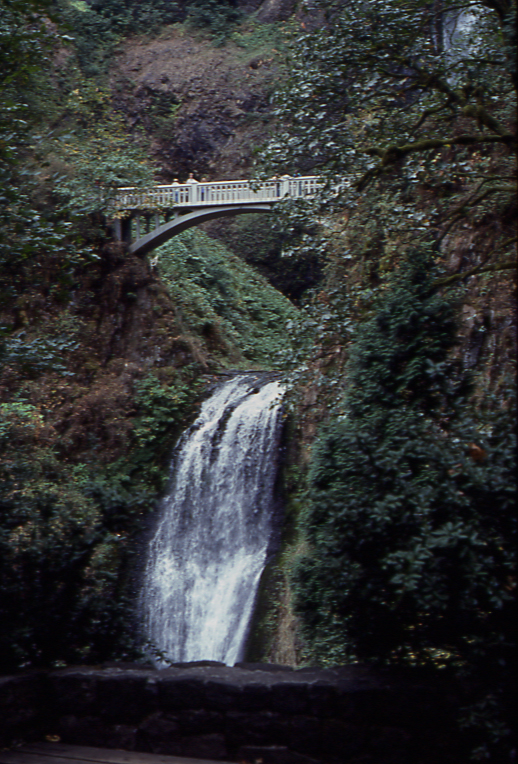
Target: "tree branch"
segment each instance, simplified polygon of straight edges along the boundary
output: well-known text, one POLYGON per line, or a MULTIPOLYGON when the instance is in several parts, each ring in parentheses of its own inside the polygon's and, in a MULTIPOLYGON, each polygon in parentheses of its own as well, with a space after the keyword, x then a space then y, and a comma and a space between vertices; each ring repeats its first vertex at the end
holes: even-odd
POLYGON ((435 114, 439 113, 449 107, 448 100, 446 102, 435 107, 425 110, 421 115, 419 119, 415 125, 410 129, 410 132, 413 133, 431 116, 435 114))
POLYGON ((449 276, 440 278, 434 281, 430 288, 430 292, 441 287, 446 286, 474 275, 504 270, 516 269, 517 263, 516 259, 511 261, 507 261, 500 263, 496 263, 485 266, 487 260, 483 263, 465 272, 453 274, 449 276))
POLYGON ((472 207, 478 204, 493 193, 502 192, 516 193, 516 185, 512 185, 503 185, 493 186, 485 190, 477 196, 465 199, 451 214, 457 215, 469 206, 472 207))
MULTIPOLYGON (((468 207, 474 207, 494 192, 503 191, 516 192, 516 186, 508 186, 494 186, 486 190, 477 197, 473 198, 473 197, 465 199, 462 203, 451 212, 446 218, 451 217, 450 222, 442 232, 437 241, 439 243, 442 241, 456 223, 464 217, 464 210, 468 207)), ((474 193, 478 193, 479 189, 482 184, 481 183, 474 193)))
POLYGON ((503 137, 510 135, 506 129, 491 115, 486 110, 482 105, 469 104, 463 107, 462 111, 464 115, 475 119, 480 123, 499 135, 503 137))
POLYGON ((516 137, 511 133, 507 133, 503 135, 493 135, 489 136, 481 135, 463 135, 444 138, 430 138, 399 146, 393 145, 383 149, 376 147, 369 147, 365 149, 365 153, 372 156, 377 156, 382 159, 382 165, 385 166, 395 161, 399 158, 407 154, 430 149, 454 145, 469 145, 481 143, 513 143, 516 137))

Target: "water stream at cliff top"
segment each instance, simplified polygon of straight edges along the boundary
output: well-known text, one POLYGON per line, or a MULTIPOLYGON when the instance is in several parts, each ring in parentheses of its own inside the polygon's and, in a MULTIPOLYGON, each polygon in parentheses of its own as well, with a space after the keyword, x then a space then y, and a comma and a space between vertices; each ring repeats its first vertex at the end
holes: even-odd
POLYGON ((264 568, 271 536, 280 424, 282 385, 274 380, 263 385, 250 375, 241 375, 220 386, 203 405, 199 417, 180 440, 172 465, 173 478, 167 495, 162 502, 160 517, 149 547, 141 598, 144 631, 148 642, 176 663, 211 659, 232 665, 242 657, 261 575, 264 568))

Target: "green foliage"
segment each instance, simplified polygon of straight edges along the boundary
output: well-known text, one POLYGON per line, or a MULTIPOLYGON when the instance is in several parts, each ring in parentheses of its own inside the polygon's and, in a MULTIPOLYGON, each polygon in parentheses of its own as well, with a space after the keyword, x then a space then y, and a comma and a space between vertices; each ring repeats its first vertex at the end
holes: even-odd
POLYGON ((46 442, 46 431, 42 415, 32 406, 20 402, 1 406, 0 506, 2 521, 0 528, 1 585, 0 590, 1 644, 2 668, 7 668, 60 658, 77 660, 88 650, 96 651, 94 642, 90 643, 91 634, 83 629, 85 618, 99 619, 99 602, 92 599, 90 583, 85 574, 92 554, 102 535, 98 511, 81 489, 84 476, 79 469, 64 465, 46 442))
POLYGON ((15 2, 2 5, 0 12, 0 158, 0 266, 16 269, 21 261, 31 257, 39 248, 43 242, 54 252, 62 242, 64 228, 53 224, 46 220, 32 208, 26 189, 32 180, 30 174, 19 170, 17 166, 30 140, 29 126, 35 120, 26 103, 26 95, 39 68, 44 66, 52 40, 38 12, 46 12, 47 3, 15 2), (20 189, 20 175, 24 175, 24 190, 20 189))
POLYGON ((360 337, 351 353, 352 375, 349 382, 348 403, 351 412, 362 417, 371 408, 413 407, 428 413, 448 403, 452 404, 459 391, 455 383, 455 374, 447 355, 455 341, 454 306, 439 295, 433 293, 430 288, 431 281, 428 274, 434 262, 429 255, 418 250, 409 253, 409 262, 404 265, 403 274, 392 278, 389 294, 379 300, 373 318, 362 327, 360 337))
POLYGON ((429 290, 433 275, 429 258, 417 252, 379 300, 375 314, 358 331, 351 359, 344 414, 331 424, 315 446, 310 473, 311 503, 304 522, 312 553, 300 562, 296 576, 297 606, 317 655, 324 661, 363 659, 385 663, 454 667, 481 683, 471 698, 496 698, 503 730, 495 750, 508 750, 505 711, 512 660, 516 524, 512 509, 515 496, 515 445, 513 397, 495 402, 491 410, 474 412, 447 356, 455 337, 451 307, 429 290))
POLYGON ((276 365, 283 363, 283 354, 289 347, 289 338, 285 331, 289 321, 295 326, 300 315, 290 302, 269 285, 267 281, 249 266, 201 231, 192 229, 176 237, 157 251, 157 261, 160 274, 181 313, 182 319, 192 333, 204 337, 210 350, 233 363, 244 360, 276 365), (237 348, 244 359, 239 358, 233 348, 237 348))
POLYGON ((162 140, 168 140, 175 128, 179 110, 181 109, 182 103, 175 94, 155 92, 152 95, 152 100, 149 112, 151 122, 156 133, 162 140))
MULTIPOLYGON (((331 185, 324 200, 329 206, 347 207, 352 230, 356 225, 360 242, 366 226, 377 225, 377 250, 396 248, 448 234, 471 213, 482 218, 490 206, 508 220, 515 196, 513 113, 516 102, 512 27, 516 8, 513 2, 496 5, 490 2, 460 7, 452 1, 430 6, 415 0, 376 0, 367 4, 355 0, 345 3, 320 3, 330 16, 324 28, 297 36, 292 42, 289 79, 276 95, 276 116, 280 123, 264 154, 270 170, 314 172, 348 180, 337 196, 331 185)), ((508 233, 504 231, 495 244, 502 245, 497 261, 513 252, 508 233)))
POLYGON ((142 2, 128 0, 124 3, 117 0, 94 0, 88 3, 70 0, 56 0, 55 4, 59 13, 61 23, 73 37, 75 54, 81 71, 88 77, 94 77, 104 74, 115 46, 124 35, 143 33, 157 33, 162 26, 180 21, 184 16, 175 0, 149 0, 142 2))
POLYGON ((171 435, 175 437, 186 420, 186 414, 192 407, 195 400, 201 392, 200 385, 189 381, 182 382, 178 381, 173 385, 164 384, 154 374, 150 374, 136 384, 136 394, 135 401, 138 408, 138 414, 133 432, 135 447, 139 455, 139 461, 147 458, 152 462, 159 456, 171 452, 171 435))
POLYGON ((125 36, 136 34, 157 34, 164 26, 187 21, 192 27, 209 30, 216 43, 222 44, 230 33, 241 15, 231 0, 187 0, 180 2, 173 0, 93 0, 87 3, 80 0, 55 0, 55 5, 59 13, 61 23, 73 36, 75 54, 81 70, 86 77, 95 77, 104 74, 117 43, 125 36))
POLYGON ((52 272, 58 285, 66 291, 70 284, 70 273, 73 267, 87 262, 93 258, 92 248, 81 239, 68 218, 74 215, 61 214, 50 206, 43 207, 38 197, 52 192, 55 187, 52 179, 46 185, 42 179, 44 145, 48 144, 45 121, 49 117, 44 97, 35 95, 41 90, 46 93, 49 83, 45 72, 50 71, 50 52, 53 46, 66 42, 66 36, 49 29, 42 19, 49 9, 46 2, 16 2, 3 5, 0 11, 0 33, 9 38, 9 43, 0 47, 0 70, 7 76, 0 77, 0 154, 3 161, 0 166, 0 263, 1 279, 0 302, 7 305, 35 279, 40 280, 42 272, 52 272))
POLYGON ((235 221, 225 223, 225 244, 241 258, 259 270, 277 290, 298 304, 307 292, 318 284, 322 277, 324 260, 318 246, 315 226, 307 223, 308 217, 307 212, 298 206, 288 217, 285 212, 280 216, 277 211, 266 221, 262 216, 252 215, 237 215, 235 221))
POLYGON ((94 0, 89 5, 89 10, 108 22, 111 29, 122 34, 127 34, 157 31, 161 27, 179 21, 182 15, 179 3, 174 0, 149 0, 142 2, 135 0, 127 0, 122 3, 118 0, 94 0))
POLYGON ((72 337, 64 335, 52 336, 41 334, 29 339, 26 332, 23 331, 7 339, 0 346, 0 363, 14 367, 21 376, 30 376, 42 374, 46 371, 55 371, 64 376, 69 376, 74 374, 67 370, 67 365, 64 361, 64 356, 77 349, 78 344, 72 337))
MULTIPOLYGON (((245 19, 241 25, 233 31, 231 38, 234 43, 243 50, 248 62, 251 53, 260 56, 260 60, 272 61, 272 54, 281 53, 284 51, 287 40, 287 26, 286 22, 277 22, 271 23, 257 22, 252 16, 245 19)), ((276 60, 277 64, 281 64, 280 60, 276 60)))
MULTIPOLYGON (((417 0, 382 2, 350 2, 333 11, 329 25, 319 31, 299 36, 293 44, 292 76, 285 91, 278 96, 279 114, 291 126, 285 147, 279 139, 270 149, 281 161, 303 159, 338 172, 353 172, 356 178, 377 169, 377 151, 415 142, 418 150, 426 152, 427 147, 417 147, 417 138, 445 138, 455 144, 455 136, 451 136, 451 121, 455 111, 473 120, 468 127, 477 135, 477 118, 490 134, 485 136, 479 135, 480 140, 510 142, 508 131, 496 120, 510 118, 509 101, 512 97, 512 82, 509 76, 501 22, 491 3, 474 6, 461 12, 455 4, 443 3, 440 9, 427 7, 417 0), (481 109, 477 114, 469 107, 478 103, 490 103, 494 122, 481 109), (459 17, 467 13, 470 20, 459 17)), ((511 2, 504 15, 509 21, 514 16, 511 2)), ((413 151, 399 152, 402 158, 413 151)), ((385 166, 394 160, 387 155, 385 166)), ((427 148, 440 150, 442 145, 427 148)))
POLYGON ((188 7, 187 21, 195 27, 209 29, 217 42, 221 43, 225 41, 234 26, 240 18, 241 14, 237 7, 235 0, 190 0, 188 7))
POLYGON ((192 415, 199 391, 192 379, 172 374, 167 382, 151 373, 136 383, 134 423, 122 458, 107 464, 91 449, 88 462, 73 464, 61 450, 59 437, 46 420, 45 411, 22 400, 1 404, 0 409, 0 616, 2 624, 0 639, 0 667, 5 670, 26 666, 93 662, 136 655, 131 634, 130 622, 133 605, 128 593, 130 563, 135 550, 135 537, 141 530, 142 518, 154 504, 167 478, 169 457, 176 437, 192 415))
POLYGON ((75 129, 55 139, 52 145, 53 155, 61 161, 64 171, 56 180, 55 193, 69 216, 82 216, 104 210, 108 207, 116 189, 121 186, 150 186, 153 182, 153 175, 148 158, 137 136, 128 137, 123 119, 111 107, 109 91, 99 86, 94 80, 79 78, 77 85, 69 94, 65 106, 66 111, 73 117, 76 124, 75 129))

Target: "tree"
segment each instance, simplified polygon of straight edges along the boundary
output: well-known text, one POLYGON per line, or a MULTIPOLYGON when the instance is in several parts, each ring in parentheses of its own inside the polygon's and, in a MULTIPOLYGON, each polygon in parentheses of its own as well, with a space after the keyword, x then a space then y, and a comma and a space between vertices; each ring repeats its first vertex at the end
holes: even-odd
POLYGON ((330 178, 347 179, 339 201, 351 214, 351 229, 365 204, 371 216, 380 216, 380 245, 397 238, 399 249, 417 239, 439 243, 471 214, 481 217, 489 210, 504 222, 491 251, 476 266, 480 269, 510 268, 516 233, 511 219, 515 192, 515 138, 514 127, 516 101, 515 38, 515 5, 511 0, 452 3, 448 0, 428 4, 415 0, 354 0, 346 3, 319 3, 327 10, 328 22, 322 29, 302 34, 292 41, 289 84, 276 95, 276 115, 281 126, 267 147, 266 160, 275 167, 327 173, 330 178))
POLYGON ((8 267, 27 258, 45 241, 52 248, 59 238, 59 232, 51 229, 31 207, 27 194, 21 188, 16 169, 29 142, 29 131, 35 121, 26 102, 26 95, 33 77, 45 60, 51 43, 51 38, 43 22, 43 14, 48 10, 48 3, 23 0, 3 3, 0 10, 0 228, 2 232, 0 239, 0 267, 8 267))
POLYGON ((446 667, 476 682, 478 698, 465 714, 480 721, 484 708, 489 736, 480 735, 477 755, 505 761, 509 751, 510 670, 513 664, 515 547, 516 523, 512 508, 515 494, 513 399, 501 402, 491 413, 472 410, 466 386, 449 356, 455 336, 452 305, 431 289, 434 277, 431 255, 415 250, 378 301, 373 317, 359 329, 351 356, 345 401, 346 415, 329 425, 315 447, 310 474, 310 506, 303 522, 312 551, 300 562, 296 575, 297 608, 316 655, 327 662, 365 660, 383 664, 446 667))
MULTIPOLYGON (((66 305, 82 266, 88 263, 93 271, 99 257, 74 225, 81 201, 87 211, 100 208, 92 203, 93 170, 83 154, 82 184, 61 184, 62 195, 68 193, 67 208, 40 202, 43 185, 39 176, 49 116, 35 94, 50 70, 53 47, 64 39, 49 20, 49 3, 30 0, 14 0, 0 5, 0 368, 1 384, 0 419, 0 665, 3 671, 29 666, 102 659, 133 650, 124 621, 129 607, 122 593, 126 557, 120 529, 111 527, 107 516, 115 501, 126 508, 124 531, 133 526, 135 510, 154 494, 147 484, 140 491, 133 481, 131 494, 117 488, 128 479, 121 467, 116 475, 106 477, 98 466, 77 462, 63 444, 63 434, 54 427, 56 421, 44 391, 60 387, 64 377, 73 377, 71 357, 78 350, 81 316, 67 317, 66 305), (78 198, 77 185, 87 198, 78 198)), ((128 154, 122 156, 122 137, 111 134, 111 184, 127 166, 128 154)), ((56 201, 56 183, 50 183, 50 192, 56 201)))

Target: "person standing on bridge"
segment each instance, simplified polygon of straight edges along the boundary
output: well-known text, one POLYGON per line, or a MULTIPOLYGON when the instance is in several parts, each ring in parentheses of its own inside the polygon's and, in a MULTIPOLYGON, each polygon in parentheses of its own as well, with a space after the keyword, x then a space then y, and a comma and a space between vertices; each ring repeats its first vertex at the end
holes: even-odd
MULTIPOLYGON (((174 193, 174 203, 177 204, 179 200, 179 192, 177 188, 175 188, 174 193)), ((178 178, 174 178, 174 179, 171 185, 176 187, 180 186, 180 184, 178 178)))
MULTIPOLYGON (((192 203, 193 203, 199 200, 195 196, 194 186, 193 188, 189 188, 189 190, 188 201, 192 203)), ((199 182, 194 178, 193 173, 189 173, 188 179, 186 180, 186 184, 194 184, 198 185, 199 182)))

